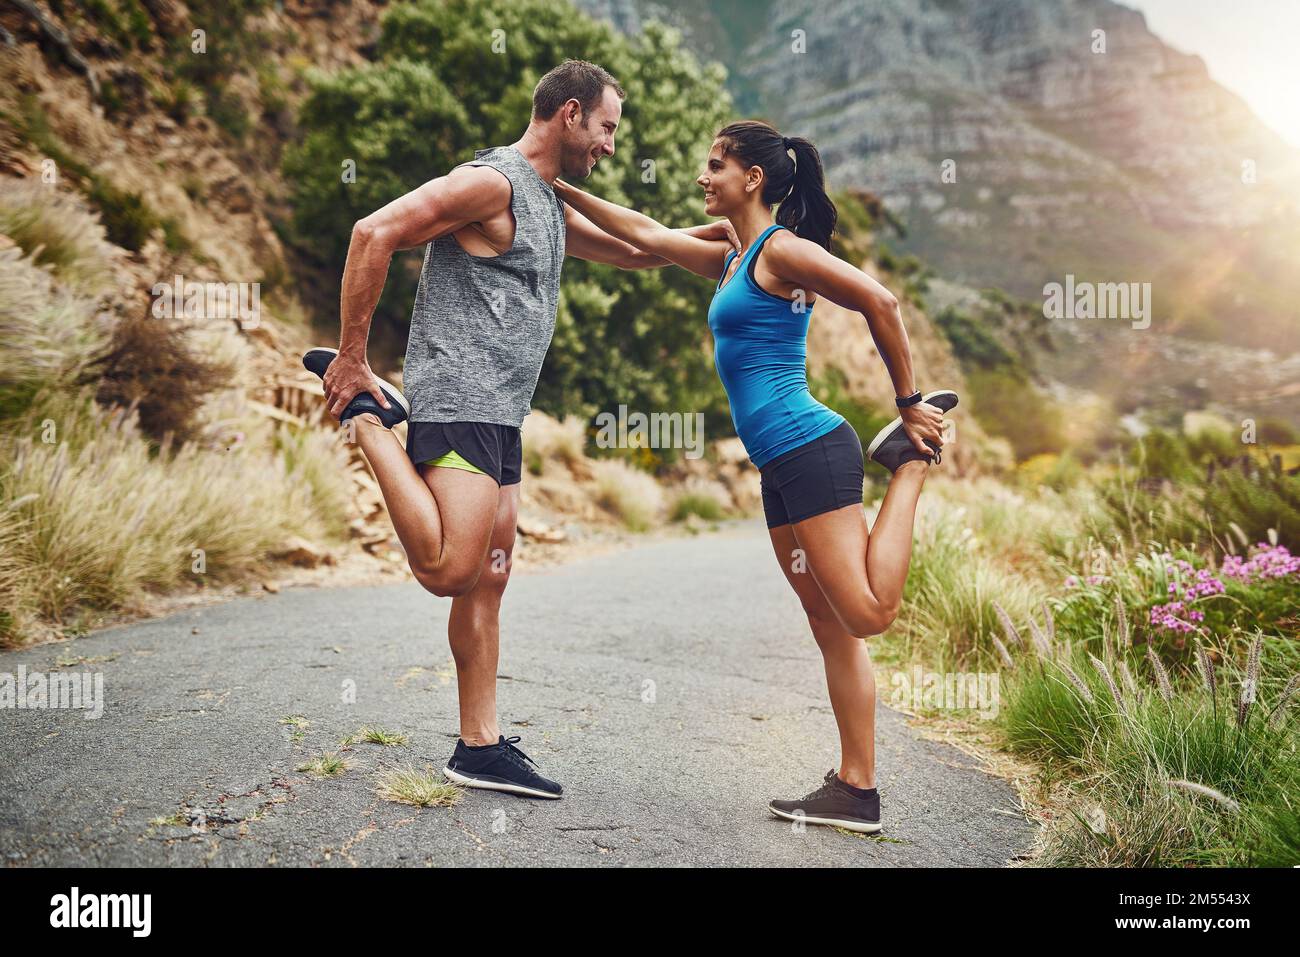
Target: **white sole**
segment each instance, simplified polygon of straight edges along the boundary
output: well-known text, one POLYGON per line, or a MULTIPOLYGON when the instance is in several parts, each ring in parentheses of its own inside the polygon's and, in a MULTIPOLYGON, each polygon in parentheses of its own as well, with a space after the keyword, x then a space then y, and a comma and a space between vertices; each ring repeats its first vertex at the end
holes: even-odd
MULTIPOLYGON (((400 405, 409 417, 410 413, 410 408, 409 404, 399 389, 387 381, 375 376, 375 378, 381 385, 385 387, 386 393, 390 394, 400 405)), ((327 352, 337 357, 339 350, 327 347, 315 347, 309 351, 316 351, 327 352)))
POLYGON ((858 833, 878 833, 881 829, 881 823, 873 824, 829 818, 823 818, 805 815, 798 815, 778 810, 769 806, 769 810, 777 816, 787 820, 838 827, 858 833))
MULTIPOLYGON (((902 424, 901 414, 880 430, 869 445, 866 454, 866 458, 871 459, 875 452, 891 433, 902 424)), ((922 395, 922 401, 927 402, 934 397, 945 394, 957 394, 952 390, 937 390, 922 395)))
POLYGON ((467 777, 445 767, 442 773, 452 782, 465 787, 498 791, 547 799, 560 799, 562 795, 553 794, 543 791, 522 786, 503 783, 484 781, 467 777))

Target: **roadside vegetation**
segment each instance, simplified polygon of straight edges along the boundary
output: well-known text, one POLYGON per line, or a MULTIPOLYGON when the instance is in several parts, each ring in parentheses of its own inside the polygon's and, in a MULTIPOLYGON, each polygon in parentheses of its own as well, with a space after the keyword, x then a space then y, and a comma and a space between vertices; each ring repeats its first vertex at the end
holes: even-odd
POLYGON ((13 242, 0 248, 0 448, 0 644, 16 644, 49 634, 76 634, 93 624, 104 610, 129 608, 154 592, 241 578, 291 535, 322 536, 320 516, 346 514, 342 452, 327 432, 289 435, 289 427, 250 410, 234 368, 247 364, 247 344, 227 330, 145 318, 144 314, 117 316, 106 308, 116 254, 97 215, 68 195, 28 182, 0 194, 0 232, 13 242))
POLYGON ((1296 807, 1300 735, 1300 556, 1300 478, 1276 466, 1277 448, 1243 449, 1222 428, 1212 435, 1154 432, 1126 447, 1119 465, 1046 472, 1054 484, 1023 476, 1020 482, 935 483, 936 495, 924 499, 903 614, 882 642, 879 656, 886 665, 918 665, 941 672, 998 672, 1000 695, 992 736, 999 746, 1037 765, 1041 787, 1026 795, 1044 824, 1039 864, 1078 866, 1292 865, 1300 862, 1300 808, 1296 807))

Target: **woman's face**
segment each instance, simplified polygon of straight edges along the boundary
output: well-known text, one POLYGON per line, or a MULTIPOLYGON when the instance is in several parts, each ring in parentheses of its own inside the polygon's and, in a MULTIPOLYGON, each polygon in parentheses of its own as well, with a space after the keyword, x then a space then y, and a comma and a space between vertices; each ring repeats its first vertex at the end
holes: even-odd
POLYGON ((734 155, 724 156, 722 145, 715 141, 710 151, 704 172, 698 177, 697 182, 704 190, 706 214, 712 216, 726 216, 744 206, 750 194, 746 189, 748 174, 734 155))

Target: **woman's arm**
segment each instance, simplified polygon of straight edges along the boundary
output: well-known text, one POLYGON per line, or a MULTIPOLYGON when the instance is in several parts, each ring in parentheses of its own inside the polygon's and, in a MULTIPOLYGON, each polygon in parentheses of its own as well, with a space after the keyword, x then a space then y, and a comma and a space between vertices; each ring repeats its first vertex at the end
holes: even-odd
POLYGON ((555 184, 557 195, 603 231, 653 256, 661 257, 702 276, 716 280, 721 277, 726 254, 733 247, 725 240, 706 240, 666 227, 649 217, 637 212, 600 199, 557 180, 555 184))
MULTIPOLYGON (((763 260, 768 269, 784 281, 864 315, 876 346, 886 366, 898 397, 905 397, 916 391, 908 339, 897 298, 883 285, 860 270, 834 256, 822 247, 781 229, 766 242, 763 260)), ((943 413, 938 407, 922 402, 901 410, 904 426, 918 451, 928 455, 932 452, 921 440, 928 438, 942 446, 943 413)))

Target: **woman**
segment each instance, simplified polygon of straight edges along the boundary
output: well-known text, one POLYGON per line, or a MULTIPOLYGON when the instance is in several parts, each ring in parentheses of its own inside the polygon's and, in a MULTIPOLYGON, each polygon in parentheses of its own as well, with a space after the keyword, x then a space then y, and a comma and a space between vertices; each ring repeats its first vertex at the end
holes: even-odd
POLYGON ((707 214, 727 217, 741 241, 744 252, 727 251, 727 245, 686 236, 648 218, 557 182, 560 197, 611 235, 718 282, 708 318, 715 342, 715 364, 730 401, 734 426, 760 476, 769 535, 782 570, 802 604, 822 656, 841 746, 841 766, 801 800, 773 800, 768 807, 779 816, 866 832, 880 831, 879 797, 875 785, 874 750, 875 682, 865 638, 883 632, 897 616, 908 569, 916 504, 929 468, 940 461, 942 414, 956 405, 958 396, 949 389, 922 395, 914 386, 908 342, 895 297, 878 282, 828 252, 837 212, 825 191, 820 157, 812 142, 784 136, 765 123, 750 121, 729 125, 718 133, 700 178, 707 214), (863 507, 864 459, 859 438, 846 420, 811 397, 806 379, 806 337, 812 305, 820 295, 863 314, 893 381, 902 415, 874 437, 867 454, 893 474, 873 530, 869 531, 863 507))

